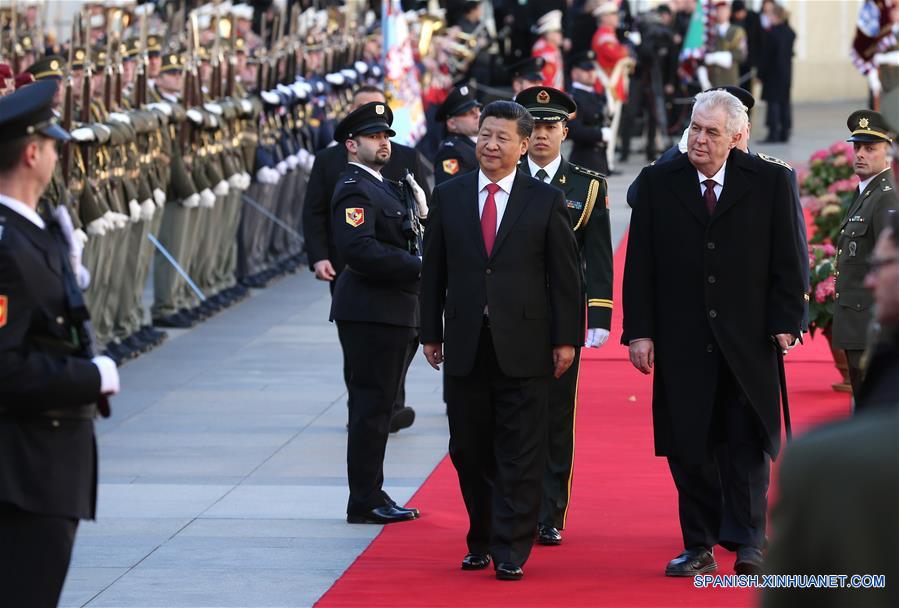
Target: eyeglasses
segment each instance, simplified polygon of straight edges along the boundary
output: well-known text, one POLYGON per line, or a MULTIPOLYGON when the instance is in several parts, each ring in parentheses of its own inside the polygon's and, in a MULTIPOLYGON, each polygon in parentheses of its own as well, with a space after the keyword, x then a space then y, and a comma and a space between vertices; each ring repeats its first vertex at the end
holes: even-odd
POLYGON ((886 258, 877 258, 872 256, 867 259, 867 263, 869 266, 869 272, 876 274, 884 267, 895 263, 899 263, 899 256, 897 256, 886 258))

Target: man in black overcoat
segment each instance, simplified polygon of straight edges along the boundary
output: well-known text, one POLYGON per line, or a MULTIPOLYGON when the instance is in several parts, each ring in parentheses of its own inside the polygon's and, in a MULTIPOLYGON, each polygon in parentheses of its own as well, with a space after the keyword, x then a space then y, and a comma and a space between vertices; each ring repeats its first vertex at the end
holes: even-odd
POLYGON ((679 496, 679 513, 685 551, 667 565, 667 576, 690 576, 716 570, 712 548, 717 544, 738 553, 735 568, 738 573, 758 573, 763 562, 770 459, 776 457, 780 446, 780 413, 777 350, 787 352, 800 332, 804 298, 802 264, 794 239, 797 218, 790 195, 788 176, 779 166, 737 150, 747 119, 743 103, 724 91, 709 91, 696 96, 688 142, 688 153, 670 162, 645 168, 631 222, 624 279, 624 344, 629 345, 631 362, 643 373, 654 373, 653 414, 656 454, 667 457, 679 496))
POLYGON ((538 521, 544 465, 549 380, 554 375, 557 379, 572 365, 576 345, 584 343, 583 302, 578 250, 562 191, 532 178, 517 169, 518 159, 526 152, 534 121, 524 107, 512 101, 497 101, 487 105, 481 115, 477 147, 479 170, 450 179, 436 188, 428 220, 422 269, 421 334, 425 357, 436 370, 445 359, 445 394, 450 430, 449 454, 457 471, 470 523, 463 570, 485 569, 493 558, 498 580, 519 580, 533 544, 538 521))

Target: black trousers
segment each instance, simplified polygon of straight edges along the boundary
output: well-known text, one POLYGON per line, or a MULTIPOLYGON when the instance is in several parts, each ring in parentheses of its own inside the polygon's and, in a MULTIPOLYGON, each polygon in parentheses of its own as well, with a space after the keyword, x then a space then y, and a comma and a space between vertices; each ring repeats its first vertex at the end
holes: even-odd
POLYGON ((337 321, 338 333, 350 374, 348 387, 349 399, 349 426, 347 450, 348 479, 350 494, 347 510, 348 514, 361 515, 375 508, 388 504, 392 501, 383 490, 383 463, 389 431, 390 418, 406 365, 409 343, 418 330, 413 328, 371 323, 337 321))
POLYGON ((702 463, 688 463, 669 457, 669 466, 678 491, 680 521, 685 548, 712 547, 719 544, 732 551, 744 545, 763 549, 766 541, 767 494, 770 472, 770 458, 764 450, 765 435, 760 420, 723 359, 718 378, 714 416, 710 439, 710 453, 707 461, 702 463))
POLYGON ((521 566, 526 562, 535 538, 542 487, 542 477, 545 463, 546 421, 549 377, 517 378, 506 376, 499 367, 489 327, 485 326, 481 332, 476 359, 471 373, 466 376, 445 375, 445 383, 450 432, 449 452, 457 473, 470 524, 467 540, 469 552, 490 553, 496 563, 506 562, 521 566))
POLYGON ((57 606, 68 569, 78 523, 77 519, 40 515, 27 512, 7 503, 0 503, 0 602, 5 606, 36 608, 53 608, 57 606))
POLYGON ((774 141, 788 141, 792 128, 792 123, 791 106, 789 101, 784 102, 780 101, 769 101, 767 105, 767 114, 768 138, 774 141))
POLYGON ((862 367, 862 361, 865 351, 861 349, 849 349, 844 351, 847 358, 848 370, 852 392, 855 407, 858 408, 860 401, 859 399, 860 389, 864 379, 864 371, 862 367))
POLYGON ((558 379, 550 379, 548 413, 546 426, 547 436, 546 456, 543 477, 543 495, 541 503, 539 518, 540 523, 561 529, 565 527, 572 486, 575 438, 575 424, 580 355, 581 349, 576 347, 574 360, 571 367, 558 379))

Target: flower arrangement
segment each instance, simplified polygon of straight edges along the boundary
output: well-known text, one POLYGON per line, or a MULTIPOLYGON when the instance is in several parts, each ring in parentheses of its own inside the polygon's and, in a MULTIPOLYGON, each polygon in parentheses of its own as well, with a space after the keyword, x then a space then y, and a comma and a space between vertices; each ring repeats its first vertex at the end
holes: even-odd
POLYGON ((828 148, 817 151, 810 158, 808 169, 802 172, 799 177, 803 205, 811 213, 815 229, 810 241, 814 243, 832 243, 837 234, 842 217, 855 198, 859 181, 852 168, 853 146, 847 142, 837 142, 828 148))
POLYGON ((828 331, 833 320, 835 301, 835 285, 834 266, 836 254, 836 248, 830 244, 812 244, 809 249, 810 280, 809 317, 809 332, 813 337, 816 330, 828 331))

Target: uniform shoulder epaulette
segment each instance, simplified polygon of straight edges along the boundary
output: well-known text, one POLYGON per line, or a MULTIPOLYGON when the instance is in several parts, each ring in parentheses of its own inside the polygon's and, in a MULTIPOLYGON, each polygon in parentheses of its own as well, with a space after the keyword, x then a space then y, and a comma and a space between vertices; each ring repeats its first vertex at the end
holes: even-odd
POLYGON ((757 153, 758 157, 763 160, 772 163, 777 164, 789 170, 792 170, 792 168, 789 164, 782 160, 762 153, 757 153))
POLYGON ((881 181, 882 183, 882 191, 885 192, 893 191, 893 188, 889 181, 886 177, 882 177, 881 181))
POLYGON ((573 163, 569 163, 572 170, 576 172, 590 177, 604 179, 606 178, 606 176, 596 171, 577 165, 573 163))
POLYGON ((455 146, 454 142, 450 139, 447 139, 442 142, 442 143, 443 146, 448 147, 453 147, 455 146))

